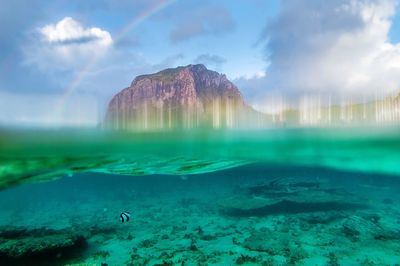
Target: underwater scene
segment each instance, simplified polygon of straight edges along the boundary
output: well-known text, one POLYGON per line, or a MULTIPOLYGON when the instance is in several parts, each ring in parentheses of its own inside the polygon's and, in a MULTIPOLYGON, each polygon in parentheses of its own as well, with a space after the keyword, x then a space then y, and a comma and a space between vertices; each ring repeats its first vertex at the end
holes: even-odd
POLYGON ((1 149, 0 178, 0 265, 301 265, 397 265, 400 261, 400 146, 399 127, 384 128, 290 129, 275 129, 252 131, 180 131, 145 133, 128 133, 86 130, 52 131, 32 131, 4 130, 0 138, 1 149))
POLYGON ((316 266, 400 266, 400 0, 89 0, 0 0, 0 266, 316 266))

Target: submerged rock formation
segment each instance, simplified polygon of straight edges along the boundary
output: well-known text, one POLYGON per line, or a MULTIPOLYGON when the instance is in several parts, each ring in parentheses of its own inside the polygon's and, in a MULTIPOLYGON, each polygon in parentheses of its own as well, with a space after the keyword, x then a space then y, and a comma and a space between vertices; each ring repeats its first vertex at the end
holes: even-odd
POLYGON ((148 129, 181 128, 212 127, 217 128, 231 128, 246 127, 260 123, 265 123, 265 116, 257 112, 245 103, 239 89, 222 74, 207 69, 203 64, 167 69, 154 74, 137 76, 129 87, 124 89, 113 97, 108 106, 105 122, 106 127, 120 129, 148 129))
POLYGON ((260 184, 237 188, 234 196, 224 199, 219 202, 221 213, 229 216, 240 217, 245 217, 256 216, 261 217, 270 215, 283 214, 318 213, 323 212, 342 211, 340 212, 366 209, 370 207, 362 201, 363 199, 354 195, 340 187, 331 187, 328 182, 322 182, 318 179, 291 180, 286 178, 277 178, 265 184, 260 184))
POLYGON ((63 265, 70 260, 81 256, 86 249, 88 245, 86 238, 81 234, 68 230, 55 230, 43 228, 36 229, 32 229, 12 227, 6 228, 2 227, 0 230, 0 265, 63 265))

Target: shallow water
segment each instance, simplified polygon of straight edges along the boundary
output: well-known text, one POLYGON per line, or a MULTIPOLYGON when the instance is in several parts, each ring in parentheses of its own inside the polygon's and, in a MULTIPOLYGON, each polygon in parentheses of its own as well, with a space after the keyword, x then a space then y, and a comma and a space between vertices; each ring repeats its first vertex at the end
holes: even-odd
POLYGON ((1 149, 0 180, 0 265, 62 265, 69 264, 94 265, 394 265, 400 262, 400 151, 400 136, 398 128, 372 129, 361 128, 343 129, 298 129, 268 130, 253 132, 180 132, 136 134, 89 131, 4 131, 0 138, 1 149), (122 211, 128 211, 132 214, 130 222, 121 223, 119 216, 122 211))

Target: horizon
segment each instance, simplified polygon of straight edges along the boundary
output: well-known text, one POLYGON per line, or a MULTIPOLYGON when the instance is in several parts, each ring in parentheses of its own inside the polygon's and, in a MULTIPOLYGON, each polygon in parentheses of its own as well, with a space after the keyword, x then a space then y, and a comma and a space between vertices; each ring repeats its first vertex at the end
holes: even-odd
MULTIPOLYGON (((219 1, 180 1, 176 0, 124 1, 117 3, 110 1, 88 1, 52 2, 33 0, 29 6, 19 0, 14 2, 2 1, 1 22, 0 30, 2 41, 0 53, 0 122, 2 126, 52 127, 75 126, 97 126, 103 119, 109 102, 113 96, 128 86, 136 76, 154 73, 170 68, 192 64, 203 64, 209 69, 223 74, 238 87, 246 102, 258 111, 270 114, 279 114, 285 110, 355 104, 363 104, 398 96, 400 91, 400 28, 399 0, 376 1, 372 0, 335 0, 323 5, 316 1, 267 1, 255 0, 243 2, 219 1)), ((382 109, 382 113, 388 113, 391 120, 399 116, 400 108, 395 102, 382 109)))
POLYGON ((11 0, 0 0, 0 239, 0 265, 154 265, 361 265, 399 265, 400 255, 400 0, 11 0))

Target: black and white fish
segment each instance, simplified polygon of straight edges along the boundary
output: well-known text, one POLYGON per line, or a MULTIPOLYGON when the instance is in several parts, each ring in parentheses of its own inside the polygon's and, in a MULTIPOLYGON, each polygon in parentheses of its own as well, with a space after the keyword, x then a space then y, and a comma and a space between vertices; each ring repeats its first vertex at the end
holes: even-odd
POLYGON ((123 222, 128 222, 130 219, 130 215, 132 215, 128 212, 125 211, 121 213, 120 216, 120 220, 123 224, 123 222))

